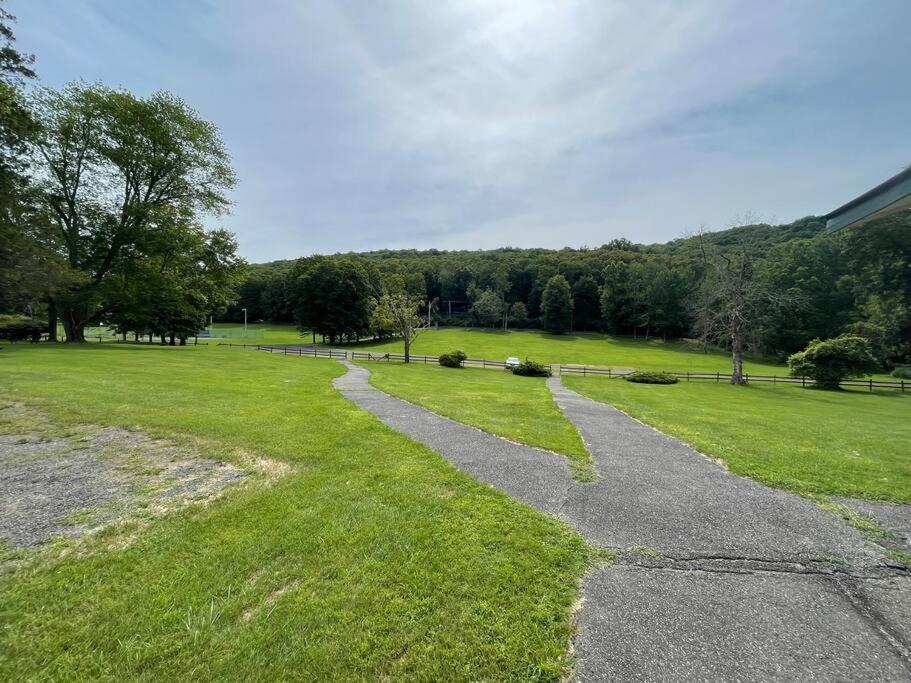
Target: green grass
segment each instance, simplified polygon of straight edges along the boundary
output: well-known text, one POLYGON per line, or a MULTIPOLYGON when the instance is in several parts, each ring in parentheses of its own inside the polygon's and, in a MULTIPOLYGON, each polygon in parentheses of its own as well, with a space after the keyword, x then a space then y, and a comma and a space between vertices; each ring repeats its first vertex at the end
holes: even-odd
POLYGON ((0 394, 43 410, 60 424, 121 425, 191 446, 207 456, 231 460, 251 454, 287 463, 291 471, 270 482, 256 478, 206 506, 193 506, 154 521, 121 550, 108 538, 61 545, 62 555, 39 553, 26 565, 8 564, 0 579, 0 679, 289 679, 332 680, 414 678, 423 680, 558 679, 565 671, 571 607, 590 552, 580 537, 558 522, 460 474, 436 454, 389 429, 339 395, 329 383, 344 370, 336 362, 215 348, 167 348, 93 343, 78 348, 7 346, 0 354, 0 394))
MULTIPOLYGON (((730 372, 731 362, 727 354, 716 352, 704 353, 691 343, 680 341, 640 340, 589 333, 553 335, 537 331, 511 331, 451 328, 441 328, 423 331, 412 345, 412 353, 434 355, 456 349, 464 350, 471 358, 502 360, 510 356, 525 357, 548 364, 560 363, 636 369, 702 372, 730 372)), ((787 367, 769 361, 751 360, 746 363, 747 371, 759 374, 787 375, 787 367)), ((403 343, 398 339, 377 343, 367 343, 347 348, 403 353, 403 343)))
POLYGON ((524 444, 540 447, 566 455, 578 477, 584 480, 593 478, 591 459, 575 427, 567 420, 554 402, 543 378, 518 377, 504 371, 475 368, 446 368, 436 365, 364 362, 363 366, 371 371, 371 383, 384 391, 461 422, 524 444))
POLYGON ((653 426, 688 443, 705 454, 723 459, 733 472, 806 495, 837 495, 911 503, 911 395, 887 390, 870 394, 864 391, 822 391, 797 387, 755 383, 742 387, 706 382, 684 382, 674 385, 645 385, 604 378, 564 377, 567 386, 597 400, 609 403, 653 426))

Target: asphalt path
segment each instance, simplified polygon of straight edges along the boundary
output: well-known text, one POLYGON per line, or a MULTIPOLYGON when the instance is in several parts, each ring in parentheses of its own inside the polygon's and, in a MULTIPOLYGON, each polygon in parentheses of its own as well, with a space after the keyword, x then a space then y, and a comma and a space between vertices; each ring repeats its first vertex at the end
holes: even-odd
POLYGON ((369 384, 368 370, 343 360, 348 372, 334 383, 341 393, 394 429, 435 450, 462 471, 546 513, 556 515, 578 530, 593 545, 618 551, 615 563, 590 570, 583 581, 583 596, 573 644, 576 680, 911 680, 911 576, 891 563, 881 548, 835 516, 803 498, 732 474, 715 461, 605 404, 595 402, 564 387, 558 376, 547 381, 557 405, 577 428, 592 456, 598 475, 594 482, 575 481, 564 459, 556 454, 507 441, 381 392, 369 384))

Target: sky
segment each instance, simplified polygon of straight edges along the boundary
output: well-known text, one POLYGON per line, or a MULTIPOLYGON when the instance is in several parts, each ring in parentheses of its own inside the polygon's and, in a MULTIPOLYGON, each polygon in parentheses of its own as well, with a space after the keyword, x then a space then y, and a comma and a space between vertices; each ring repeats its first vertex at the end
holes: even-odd
POLYGON ((160 90, 173 91, 219 127, 239 177, 231 215, 207 222, 236 232, 240 253, 253 263, 310 254, 395 248, 596 247, 620 236, 642 243, 664 242, 700 228, 723 229, 749 215, 772 223, 826 213, 911 164, 911 39, 911 2, 904 0, 669 1, 469 0, 327 2, 320 0, 9 0, 20 50, 35 53, 41 82, 55 87, 74 80, 99 81, 144 95, 160 90))

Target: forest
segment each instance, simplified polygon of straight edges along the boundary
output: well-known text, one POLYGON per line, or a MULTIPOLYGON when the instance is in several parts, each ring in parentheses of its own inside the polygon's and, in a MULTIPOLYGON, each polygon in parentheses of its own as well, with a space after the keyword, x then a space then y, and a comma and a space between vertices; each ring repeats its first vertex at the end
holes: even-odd
POLYGON ((885 366, 907 362, 911 352, 911 222, 906 218, 892 218, 858 229, 829 234, 821 217, 807 217, 785 225, 751 224, 720 231, 689 235, 665 244, 640 245, 620 238, 596 248, 550 250, 507 248, 486 251, 390 250, 311 257, 250 265, 236 302, 228 311, 228 320, 243 321, 244 310, 251 321, 292 322, 334 341, 353 340, 384 333, 371 325, 371 305, 384 291, 401 292, 421 302, 421 318, 439 325, 542 328, 555 333, 586 330, 633 336, 692 337, 730 348, 732 306, 745 322, 741 341, 752 351, 782 358, 805 347, 812 340, 830 338, 848 332, 867 338, 877 359, 885 366))

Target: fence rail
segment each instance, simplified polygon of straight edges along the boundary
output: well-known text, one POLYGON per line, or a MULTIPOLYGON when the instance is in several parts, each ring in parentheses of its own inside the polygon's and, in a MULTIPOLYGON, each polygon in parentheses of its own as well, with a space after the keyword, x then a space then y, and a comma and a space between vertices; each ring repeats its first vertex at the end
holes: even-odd
MULTIPOLYGON (((911 382, 903 380, 894 381, 869 379, 867 380, 842 380, 839 384, 844 387, 860 387, 867 388, 871 391, 875 388, 889 388, 898 389, 903 392, 911 388, 911 382)), ((633 373, 626 370, 620 371, 616 370, 584 366, 560 366, 560 374, 601 375, 611 377, 622 377, 633 373)), ((799 384, 804 387, 815 383, 811 378, 773 375, 758 375, 745 373, 744 377, 749 382, 766 382, 788 384, 799 384)), ((732 375, 718 372, 714 373, 700 373, 669 371, 661 371, 686 381, 696 381, 703 380, 719 382, 731 380, 732 375)))
MULTIPOLYGON (((285 355, 375 361, 405 361, 405 354, 389 353, 375 353, 364 351, 349 351, 314 347, 252 344, 218 343, 218 346, 224 346, 258 350, 285 355)), ((604 376, 611 378, 619 378, 632 374, 632 370, 618 370, 609 368, 569 365, 558 365, 559 373, 563 375, 604 376)), ((903 393, 911 389, 911 381, 901 380, 893 381, 868 379, 870 380, 843 380, 839 386, 868 388, 871 392, 878 388, 898 389, 903 393)), ((804 377, 744 374, 747 382, 766 382, 786 384, 797 384, 805 387, 813 385, 813 379, 804 377)), ((723 373, 701 373, 670 371, 662 371, 685 381, 730 381, 732 375, 723 373)), ((466 366, 489 368, 506 368, 505 361, 482 359, 466 359, 462 364, 466 366)), ((416 363, 438 363, 439 356, 411 354, 409 360, 416 363)))

